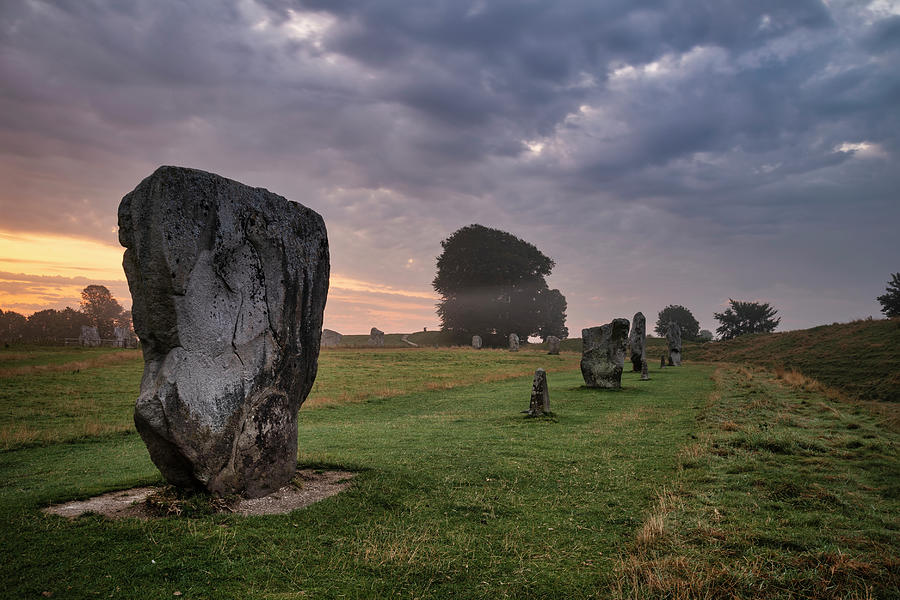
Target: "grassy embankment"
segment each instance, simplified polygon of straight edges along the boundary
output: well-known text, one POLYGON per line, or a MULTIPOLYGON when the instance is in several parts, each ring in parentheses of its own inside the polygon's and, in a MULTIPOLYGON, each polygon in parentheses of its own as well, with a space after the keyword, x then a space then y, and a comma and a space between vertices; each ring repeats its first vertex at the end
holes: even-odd
POLYGON ((84 431, 72 402, 125 427, 140 377, 140 360, 118 358, 124 351, 89 351, 74 358, 111 362, 72 370, 58 354, 1 356, 0 373, 3 428, 22 422, 40 434, 0 452, 0 576, 10 597, 69 597, 186 598, 431 597, 654 597, 835 598, 891 597, 900 594, 898 433, 863 405, 820 393, 815 384, 788 374, 781 381, 761 371, 696 365, 651 372, 650 383, 626 372, 621 392, 582 389, 577 354, 548 357, 542 353, 456 350, 324 351, 316 391, 300 413, 301 465, 357 470, 352 490, 287 516, 242 518, 229 515, 114 521, 90 516, 71 521, 38 512, 45 504, 161 481, 137 435, 130 431, 84 431), (560 368, 550 376, 553 419, 523 419, 534 367, 560 368))
POLYGON ((763 366, 775 371, 796 371, 826 386, 840 391, 853 398, 866 401, 900 401, 900 320, 863 320, 780 333, 748 335, 728 341, 686 345, 685 356, 694 361, 718 361, 763 366))

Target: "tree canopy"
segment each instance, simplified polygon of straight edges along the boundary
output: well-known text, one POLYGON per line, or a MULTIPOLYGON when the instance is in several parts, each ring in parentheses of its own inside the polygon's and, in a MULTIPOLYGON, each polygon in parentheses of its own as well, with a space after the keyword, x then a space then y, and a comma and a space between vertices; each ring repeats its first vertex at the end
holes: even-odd
POLYGON ((111 338, 113 334, 113 328, 122 317, 124 312, 122 307, 105 286, 93 284, 84 288, 81 294, 82 298, 81 303, 82 312, 87 316, 91 324, 97 327, 101 338, 111 338))
POLYGON ((774 318, 778 311, 766 303, 737 301, 729 298, 730 307, 721 313, 714 313, 714 318, 722 324, 716 330, 720 337, 725 340, 732 339, 741 335, 756 333, 767 333, 773 331, 780 322, 780 318, 774 318))
POLYGON ((891 281, 887 282, 886 293, 877 297, 877 301, 882 305, 882 311, 888 318, 900 317, 900 273, 893 273, 891 281))
POLYGON ((511 332, 525 340, 529 336, 538 336, 545 339, 551 334, 564 339, 568 333, 565 323, 566 299, 558 289, 549 289, 545 279, 556 264, 533 245, 507 232, 474 224, 459 229, 441 242, 444 251, 437 259, 437 273, 432 285, 442 298, 437 307, 443 330, 453 333, 461 342, 470 335, 480 334, 488 344, 503 345, 511 332))
POLYGON ((124 327, 131 330, 131 311, 125 311, 105 286, 92 284, 82 290, 81 311, 67 306, 63 311, 51 308, 37 311, 27 317, 17 312, 0 310, 0 343, 53 343, 68 338, 78 338, 81 334, 81 326, 97 326, 101 338, 109 339, 114 336, 113 327, 124 327))
POLYGON ((669 322, 675 322, 679 324, 681 331, 683 340, 691 341, 696 340, 700 327, 699 323, 688 309, 680 305, 670 305, 662 309, 658 314, 658 318, 654 330, 659 337, 665 337, 669 322))

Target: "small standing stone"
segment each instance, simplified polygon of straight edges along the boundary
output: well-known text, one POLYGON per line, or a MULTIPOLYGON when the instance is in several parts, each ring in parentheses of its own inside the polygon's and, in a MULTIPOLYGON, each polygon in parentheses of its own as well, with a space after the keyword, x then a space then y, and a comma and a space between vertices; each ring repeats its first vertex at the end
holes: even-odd
POLYGON ((376 347, 384 347, 384 332, 374 327, 370 331, 370 337, 368 341, 368 345, 376 347))
POLYGON ((614 389, 620 388, 629 326, 628 319, 618 318, 605 325, 582 330, 583 348, 583 353, 580 366, 586 387, 614 389))
POLYGON ((535 372, 533 382, 530 405, 528 416, 534 417, 546 415, 550 414, 550 401, 547 375, 544 369, 538 368, 535 372))
POLYGON ((646 320, 644 316, 641 312, 637 312, 634 316, 632 322, 631 330, 629 334, 630 360, 632 364, 633 372, 639 372, 641 369, 641 363, 645 353, 646 335, 646 320))
POLYGON ((509 352, 517 352, 519 349, 520 341, 518 335, 515 333, 509 333, 509 352))
POLYGON ((473 349, 481 349, 483 345, 483 341, 480 335, 474 335, 472 338, 472 342, 471 342, 473 349))
POLYGON ((560 338, 553 336, 548 336, 547 340, 548 348, 548 355, 558 355, 560 350, 560 338))
POLYGON ((338 332, 328 329, 323 329, 322 333, 321 342, 321 347, 337 347, 341 343, 343 335, 338 332))
POLYGON ((681 366, 682 340, 681 329, 678 323, 674 322, 669 322, 666 335, 669 357, 669 366, 681 366))
POLYGON ((641 376, 640 380, 645 381, 650 379, 649 374, 648 368, 648 364, 646 358, 642 359, 641 376))
POLYGON ((660 365, 660 369, 662 369, 666 367, 666 357, 664 353, 662 356, 661 354, 660 365))
POLYGON ((81 326, 81 333, 79 339, 80 346, 93 347, 99 347, 101 344, 101 339, 98 332, 98 328, 95 326, 81 326))

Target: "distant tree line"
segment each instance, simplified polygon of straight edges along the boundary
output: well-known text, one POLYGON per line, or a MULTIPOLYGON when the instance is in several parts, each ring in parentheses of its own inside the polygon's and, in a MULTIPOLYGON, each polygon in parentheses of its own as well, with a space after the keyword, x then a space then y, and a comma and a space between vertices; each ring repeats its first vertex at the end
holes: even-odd
MULTIPOLYGON (((720 313, 714 313, 714 317, 721 325, 715 330, 719 335, 719 339, 726 340, 747 334, 772 332, 780 322, 780 318, 776 318, 777 311, 767 303, 740 301, 729 299, 730 307, 720 313)), ((678 323, 684 340, 704 342, 712 340, 713 336, 709 330, 699 330, 699 324, 689 309, 680 305, 669 305, 658 313, 658 317, 654 330, 661 337, 665 335, 670 322, 678 323)))
POLYGON ((114 327, 124 327, 131 328, 131 312, 124 310, 106 287, 101 285, 89 285, 83 289, 79 310, 68 307, 62 310, 50 309, 40 310, 27 317, 14 311, 4 311, 0 308, 0 343, 6 344, 21 343, 43 344, 58 343, 67 338, 79 338, 82 326, 96 326, 101 339, 110 339, 114 337, 114 327))
POLYGON ((893 273, 891 278, 886 287, 886 293, 876 298, 878 302, 882 305, 882 312, 889 318, 895 318, 900 317, 900 272, 893 273))

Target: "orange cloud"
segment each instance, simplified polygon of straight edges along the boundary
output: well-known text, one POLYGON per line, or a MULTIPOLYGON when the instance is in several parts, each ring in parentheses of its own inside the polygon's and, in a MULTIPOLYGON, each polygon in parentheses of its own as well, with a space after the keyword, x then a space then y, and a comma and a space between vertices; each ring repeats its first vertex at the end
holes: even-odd
MULTIPOLYGON (((82 288, 90 284, 106 285, 125 308, 131 307, 131 298, 121 265, 124 248, 74 237, 0 231, 0 308, 28 314, 47 308, 78 307, 82 288)), ((405 332, 418 331, 423 327, 436 328, 435 302, 439 299, 429 290, 405 289, 343 276, 333 272, 330 281, 330 288, 325 317, 325 326, 346 333, 366 333, 373 325, 388 332, 405 332)))

